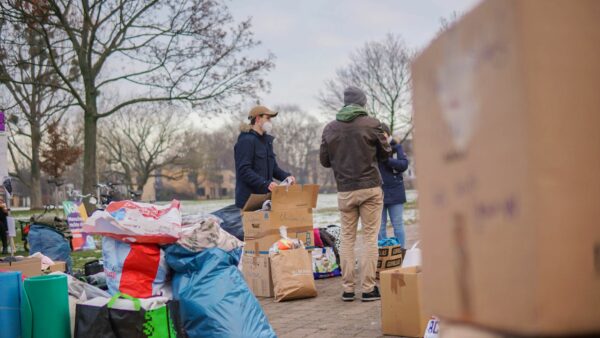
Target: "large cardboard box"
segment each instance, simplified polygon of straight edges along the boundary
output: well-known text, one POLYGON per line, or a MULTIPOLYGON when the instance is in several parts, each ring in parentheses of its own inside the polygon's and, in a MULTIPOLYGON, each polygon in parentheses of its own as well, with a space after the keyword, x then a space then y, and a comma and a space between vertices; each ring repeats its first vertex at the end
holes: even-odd
POLYGON ((504 338, 508 337, 504 334, 492 331, 486 330, 481 328, 463 324, 444 321, 439 322, 439 329, 438 338, 504 338))
POLYGON ((403 249, 400 245, 393 246, 379 247, 379 255, 377 265, 376 277, 379 278, 380 272, 391 269, 397 268, 401 266, 403 258, 403 249))
POLYGON ((42 274, 41 269, 41 260, 38 256, 33 258, 26 258, 20 261, 8 263, 9 262, 0 262, 0 270, 15 271, 21 271, 23 275, 29 277, 38 276, 42 274))
POLYGON ((408 268, 400 268, 383 271, 380 274, 382 333, 389 335, 394 335, 410 337, 422 337, 430 317, 426 315, 422 308, 421 293, 421 286, 422 282, 421 277, 420 267, 410 267, 408 268))
POLYGON ((270 247, 281 238, 280 233, 280 226, 285 225, 287 229, 288 238, 297 238, 301 240, 307 248, 314 247, 313 220, 312 209, 290 209, 292 210, 274 211, 265 211, 243 212, 242 221, 244 226, 245 246, 245 253, 252 255, 257 253, 262 254, 267 254, 270 247))
POLYGON ((245 279, 249 287, 256 297, 274 297, 274 290, 270 263, 270 259, 268 255, 251 256, 247 255, 243 255, 242 270, 245 279))
POLYGON ((536 336, 600 332, 600 1, 546 1, 493 0, 484 2, 438 38, 417 58, 412 67, 415 132, 415 161, 417 166, 423 259, 424 301, 427 310, 435 315, 499 330, 536 336))
POLYGON ((245 240, 245 253, 251 255, 266 254, 273 243, 280 239, 279 228, 283 225, 287 226, 288 237, 302 239, 307 249, 314 247, 313 222, 312 208, 316 208, 319 185, 293 185, 288 187, 282 186, 276 187, 272 193, 263 195, 257 194, 252 194, 243 209, 242 218, 245 240), (264 202, 270 199, 272 204, 271 211, 264 211, 260 210, 264 202))

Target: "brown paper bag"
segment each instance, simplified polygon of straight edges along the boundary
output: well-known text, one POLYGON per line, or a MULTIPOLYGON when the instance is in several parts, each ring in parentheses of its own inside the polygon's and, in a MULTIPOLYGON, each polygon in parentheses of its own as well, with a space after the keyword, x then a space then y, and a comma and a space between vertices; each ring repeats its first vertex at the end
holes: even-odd
POLYGON ((316 297, 317 293, 313 275, 311 257, 309 252, 305 249, 284 250, 271 255, 271 266, 275 298, 276 302, 288 300, 316 297))

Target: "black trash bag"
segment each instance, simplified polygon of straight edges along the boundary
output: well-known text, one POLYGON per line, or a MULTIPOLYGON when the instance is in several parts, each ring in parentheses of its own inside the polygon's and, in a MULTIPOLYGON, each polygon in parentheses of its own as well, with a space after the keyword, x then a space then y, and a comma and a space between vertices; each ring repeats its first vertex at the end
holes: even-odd
POLYGON ((241 241, 245 240, 244 239, 244 232, 242 222, 242 216, 241 209, 234 205, 230 205, 226 207, 213 212, 211 214, 218 217, 222 220, 221 228, 241 241))
POLYGON ((104 271, 103 263, 102 265, 99 261, 100 260, 95 260, 85 263, 84 268, 85 276, 90 276, 104 271))
POLYGON ((181 322, 179 306, 179 302, 172 300, 167 303, 166 306, 157 310, 144 310, 142 307, 138 310, 126 310, 110 308, 110 303, 100 307, 81 304, 76 304, 75 334, 75 338, 118 338, 122 337, 133 338, 161 337, 168 338, 174 338, 187 337, 181 322))

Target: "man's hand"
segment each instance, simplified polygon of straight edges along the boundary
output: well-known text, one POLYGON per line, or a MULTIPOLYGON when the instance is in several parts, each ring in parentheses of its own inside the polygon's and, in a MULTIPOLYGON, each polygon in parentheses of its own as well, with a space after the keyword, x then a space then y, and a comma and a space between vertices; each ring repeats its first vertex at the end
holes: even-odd
POLYGON ((290 184, 290 185, 294 185, 296 182, 296 180, 294 176, 288 176, 290 177, 285 178, 289 180, 290 184))
POLYGON ((274 189, 277 185, 275 182, 271 182, 268 187, 269 192, 270 191, 273 191, 274 189))

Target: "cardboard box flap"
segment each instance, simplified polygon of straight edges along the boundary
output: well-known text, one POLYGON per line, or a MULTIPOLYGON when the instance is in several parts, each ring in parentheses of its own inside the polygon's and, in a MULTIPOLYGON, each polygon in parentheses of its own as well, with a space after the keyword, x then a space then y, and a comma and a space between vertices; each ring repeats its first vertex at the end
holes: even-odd
POLYGON ((281 210, 297 208, 316 208, 317 200, 319 189, 319 185, 313 184, 309 184, 305 185, 277 186, 272 193, 272 210, 281 210))
POLYGON ((264 194, 252 194, 242 209, 244 211, 253 211, 260 210, 265 201, 271 199, 272 203, 272 210, 282 210, 298 208, 316 208, 317 199, 320 186, 315 184, 297 185, 289 186, 277 186, 272 193, 264 194))
POLYGON ((271 194, 269 193, 267 194, 251 194, 250 197, 245 204, 242 210, 245 211, 253 211, 260 210, 262 207, 263 203, 267 200, 271 198, 271 194))

